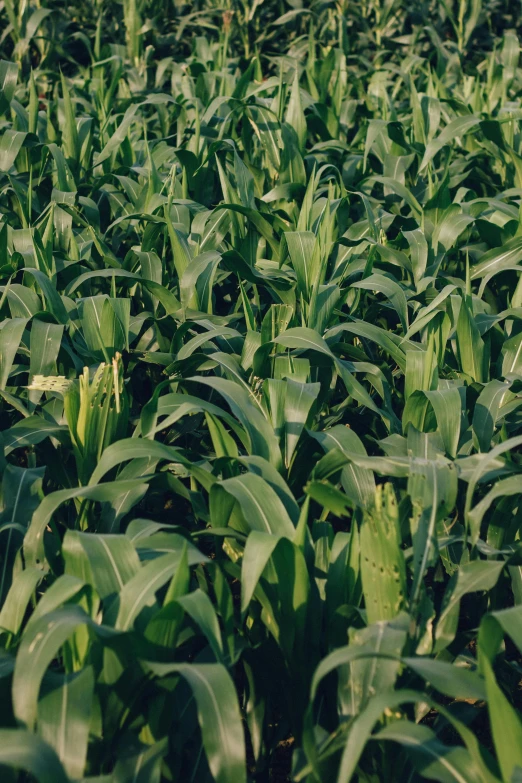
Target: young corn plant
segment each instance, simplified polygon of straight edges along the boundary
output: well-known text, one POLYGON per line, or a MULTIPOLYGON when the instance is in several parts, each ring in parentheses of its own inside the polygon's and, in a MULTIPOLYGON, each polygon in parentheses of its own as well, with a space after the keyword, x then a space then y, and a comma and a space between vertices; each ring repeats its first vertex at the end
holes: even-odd
POLYGON ((0 42, 0 730, 0 775, 8 783, 170 783, 178 781, 233 783, 416 781, 515 783, 522 771, 522 707, 518 693, 522 659, 522 290, 520 9, 507 2, 311 4, 276 2, 89 2, 80 5, 5 5, 0 11, 5 30, 0 42))

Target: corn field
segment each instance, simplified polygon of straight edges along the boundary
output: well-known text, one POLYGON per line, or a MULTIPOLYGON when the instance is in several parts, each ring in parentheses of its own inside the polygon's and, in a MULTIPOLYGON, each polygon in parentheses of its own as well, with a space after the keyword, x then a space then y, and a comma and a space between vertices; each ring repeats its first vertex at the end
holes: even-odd
POLYGON ((0 25, 0 783, 397 783, 521 783, 522 775, 522 69, 519 65, 522 5, 512 0, 314 0, 1 0, 0 25))

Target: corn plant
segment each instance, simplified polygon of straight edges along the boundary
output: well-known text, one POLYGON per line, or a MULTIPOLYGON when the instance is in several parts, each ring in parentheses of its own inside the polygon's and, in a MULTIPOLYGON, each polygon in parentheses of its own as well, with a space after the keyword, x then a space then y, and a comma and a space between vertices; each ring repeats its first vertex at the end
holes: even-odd
POLYGON ((522 81, 519 8, 503 0, 326 2, 133 0, 73 4, 6 2, 0 10, 0 423, 0 769, 1 783, 167 783, 177 781, 236 783, 417 781, 515 783, 522 774, 522 707, 518 689, 522 668, 522 81))

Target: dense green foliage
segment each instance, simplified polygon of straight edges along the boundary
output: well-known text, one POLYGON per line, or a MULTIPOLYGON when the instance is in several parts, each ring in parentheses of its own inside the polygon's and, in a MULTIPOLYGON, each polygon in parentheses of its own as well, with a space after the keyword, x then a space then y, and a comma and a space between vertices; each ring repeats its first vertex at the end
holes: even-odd
POLYGON ((186 6, 178 0, 78 1, 4 0, 0 7, 0 727, 0 781, 131 783, 363 782, 436 780, 463 783, 511 783, 522 780, 522 404, 522 71, 519 67, 520 4, 501 0, 338 0, 301 4, 296 0, 202 0, 186 6))

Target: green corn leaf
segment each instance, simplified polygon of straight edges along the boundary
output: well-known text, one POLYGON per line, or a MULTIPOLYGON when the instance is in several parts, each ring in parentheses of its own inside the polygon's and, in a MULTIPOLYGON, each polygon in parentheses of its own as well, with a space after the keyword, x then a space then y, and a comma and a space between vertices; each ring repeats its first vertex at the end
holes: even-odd
POLYGON ((79 577, 85 582, 93 586, 102 599, 120 593, 127 582, 140 572, 139 559, 132 544, 126 536, 118 535, 105 535, 67 531, 64 540, 62 549, 65 565, 66 574, 79 577))
MULTIPOLYGON (((163 758, 166 755, 168 747, 167 739, 165 738, 151 745, 142 745, 138 752, 132 753, 124 757, 119 758, 115 766, 113 774, 111 777, 111 783, 126 783, 131 780, 134 783, 160 783, 161 777, 161 770, 163 758)), ((109 781, 99 779, 99 783, 109 783, 109 781)), ((98 783, 98 778, 93 782, 98 783)))
POLYGON ((23 447, 32 446, 40 443, 48 437, 54 437, 58 439, 67 441, 68 428, 64 425, 59 425, 54 422, 37 415, 33 415, 18 422, 3 434, 4 445, 6 454, 23 447))
POLYGON ((406 350, 406 357, 405 386, 405 398, 408 399, 414 392, 422 390, 428 391, 437 389, 438 381, 438 368, 435 355, 429 346, 426 351, 420 350, 406 350))
POLYGON ((54 677, 46 692, 38 702, 38 727, 40 736, 55 750, 67 773, 73 779, 77 779, 84 773, 86 761, 94 684, 94 669, 90 666, 77 673, 54 677))
POLYGON ((300 151, 303 152, 305 147, 307 132, 306 120, 304 114, 301 101, 299 82, 299 70, 297 66, 296 68, 289 101, 286 112, 285 121, 295 130, 297 137, 300 151))
POLYGON ((482 774, 477 768, 467 750, 461 747, 450 747, 445 745, 437 739, 437 735, 430 728, 416 724, 406 720, 402 720, 380 730, 375 736, 377 740, 393 741, 403 746, 412 760, 414 766, 420 775, 426 779, 434 779, 446 783, 463 783, 468 781, 478 783, 483 780, 482 774))
POLYGON ((43 575, 39 569, 31 568, 19 572, 13 580, 11 587, 6 597, 0 612, 0 628, 16 636, 19 632, 29 603, 43 575))
POLYGON ((0 389, 5 389, 8 381, 10 372, 22 339, 23 333, 28 321, 26 318, 13 318, 8 321, 0 331, 0 389))
POLYGON ((27 134, 23 132, 7 129, 0 140, 0 172, 8 172, 12 167, 24 143, 27 134))
POLYGON ((178 598, 178 602, 186 613, 193 619, 207 639, 214 655, 218 662, 223 662, 224 653, 222 636, 217 616, 211 601, 207 595, 201 590, 196 590, 178 598))
POLYGON ((192 689, 198 710, 198 719, 201 730, 204 749, 211 772, 217 783, 226 783, 231 780, 241 783, 246 783, 245 748, 243 731, 239 708, 233 682, 225 667, 219 663, 211 664, 172 664, 148 663, 152 673, 159 677, 175 674, 181 675, 188 683, 192 689))
POLYGON ((79 497, 96 500, 103 502, 109 502, 115 498, 120 497, 122 493, 133 490, 138 487, 142 490, 147 489, 147 484, 137 483, 135 479, 129 479, 120 481, 108 482, 100 486, 82 487, 56 491, 46 496, 35 511, 32 517, 30 525, 24 540, 24 555, 27 562, 35 565, 44 562, 44 533, 53 515, 62 503, 79 497))
POLYGON ((311 409, 320 391, 320 384, 302 384, 288 378, 286 382, 286 393, 284 405, 285 433, 286 433, 285 452, 285 457, 287 466, 290 464, 300 437, 305 427, 311 409))
MULTIPOLYGON (((2 484, 2 500, 3 508, 0 514, 0 531, 2 546, 2 555, 0 582, 0 595, 3 601, 11 586, 11 579, 15 557, 22 544, 24 534, 34 511, 39 504, 42 487, 42 483, 45 470, 41 468, 32 468, 26 469, 8 464, 5 468, 2 484)), ((5 603, 0 611, 0 618, 4 611, 5 603)), ((12 598, 16 596, 15 590, 12 598)))
POLYGON ((506 381, 494 380, 486 384, 476 402, 473 417, 472 427, 474 436, 478 444, 480 451, 488 451, 490 447, 500 409, 509 394, 510 383, 506 381))
POLYGON ((397 282, 380 274, 374 273, 363 280, 352 284, 352 287, 365 289, 382 293, 388 298, 393 308, 398 314, 405 334, 408 330, 408 317, 406 297, 403 290, 397 282))
POLYGON ((32 729, 36 721, 39 689, 45 672, 63 644, 79 626, 83 625, 90 619, 79 607, 66 607, 46 615, 31 625, 23 635, 16 661, 13 679, 13 706, 15 715, 20 724, 32 729))
POLYGON ((435 156, 445 146, 453 141, 456 137, 465 136, 470 130, 478 125, 480 121, 478 117, 472 115, 457 117, 449 123, 437 137, 428 143, 420 167, 421 172, 435 156))
POLYGON ((445 595, 441 612, 435 632, 436 644, 435 650, 444 649, 453 639, 457 628, 460 603, 462 596, 472 592, 491 589, 496 583, 503 568, 503 563, 477 560, 461 566, 450 583, 445 595))
POLYGON ((2 729, 0 733, 1 746, 0 753, 0 764, 17 769, 22 769, 33 775, 39 783, 69 783, 69 780, 59 759, 52 747, 42 739, 31 732, 13 729, 2 729))
POLYGON ((433 407, 437 421, 438 429, 441 435, 446 451, 451 458, 455 458, 457 454, 461 426, 462 408, 461 396, 457 387, 452 386, 429 391, 425 391, 425 395, 433 407))
POLYGON ((253 597, 257 584, 267 565, 280 539, 280 536, 260 531, 254 530, 247 539, 242 561, 242 576, 241 609, 243 614, 245 614, 253 597))
POLYGON ((136 114, 139 108, 139 104, 132 104, 126 111, 122 120, 115 131, 107 142, 95 161, 96 165, 100 165, 104 161, 110 158, 117 150, 124 140, 134 120, 136 114))
POLYGON ((235 499, 240 506, 248 529, 293 538, 295 529, 280 498, 267 482, 253 473, 248 473, 213 484, 210 497, 210 510, 213 523, 219 527, 226 526, 228 520, 217 514, 217 504, 221 493, 225 492, 235 499), (216 509, 216 515, 212 512, 216 509))
POLYGON ((360 533, 362 590, 365 598, 366 610, 369 623, 393 619, 399 612, 404 602, 406 585, 405 562, 400 547, 400 536, 397 505, 392 487, 389 483, 383 488, 379 487, 376 492, 374 507, 365 511, 360 533))
POLYGON ((468 301, 463 297, 461 304, 458 318, 457 329, 457 344, 461 370, 472 379, 479 382, 486 382, 485 361, 485 344, 481 337, 470 307, 468 301))
MULTIPOLYGON (((169 553, 151 561, 135 571, 130 580, 120 588, 117 604, 117 615, 115 623, 115 627, 120 630, 126 631, 132 628, 134 622, 143 608, 153 603, 156 592, 171 579, 180 561, 180 555, 169 553)), ((110 622, 110 616, 106 619, 110 622)))
POLYGON ((0 111, 3 115, 7 110, 13 98, 16 86, 19 68, 18 63, 6 61, 2 59, 0 62, 0 111))
MULTIPOLYGON (((342 470, 342 482, 343 488, 349 498, 360 506, 367 507, 373 503, 375 492, 375 480, 372 471, 358 465, 356 461, 352 460, 342 470)), ((351 453, 352 455, 359 454, 366 456, 366 451, 360 439, 355 432, 348 428, 340 425, 336 425, 323 432, 309 432, 309 434, 317 440, 325 450, 338 449, 345 454, 351 453)))

